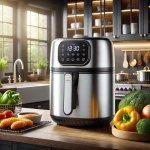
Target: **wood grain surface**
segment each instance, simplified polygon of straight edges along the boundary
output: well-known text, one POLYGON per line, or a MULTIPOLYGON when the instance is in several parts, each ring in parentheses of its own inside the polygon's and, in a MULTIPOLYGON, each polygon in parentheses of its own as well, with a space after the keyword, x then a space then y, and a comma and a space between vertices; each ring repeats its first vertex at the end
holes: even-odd
MULTIPOLYGON (((137 149, 143 150, 150 149, 150 143, 142 142, 138 142, 121 139, 116 137, 111 134, 111 128, 110 126, 102 128, 74 128, 61 126, 56 124, 57 123, 52 122, 52 124, 42 127, 32 131, 21 134, 13 134, 0 132, 0 139, 3 140, 19 142, 30 144, 45 146, 60 148, 64 149, 79 150, 89 150, 110 149, 115 149, 126 150, 124 149, 130 150, 134 149, 139 150, 137 149)), ((48 110, 31 109, 27 109, 23 108, 22 111, 32 111, 39 112, 43 114, 42 118, 43 122, 44 120, 46 121, 51 120, 50 115, 50 111, 48 110)))

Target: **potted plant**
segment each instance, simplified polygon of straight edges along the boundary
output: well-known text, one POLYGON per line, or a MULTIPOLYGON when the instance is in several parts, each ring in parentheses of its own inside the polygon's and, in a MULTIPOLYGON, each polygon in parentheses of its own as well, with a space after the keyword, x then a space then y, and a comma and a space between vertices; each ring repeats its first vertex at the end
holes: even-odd
POLYGON ((39 61, 34 64, 36 65, 34 65, 37 70, 37 75, 39 80, 44 80, 46 77, 47 68, 48 64, 47 60, 41 59, 39 61))
POLYGON ((4 74, 4 68, 5 70, 8 66, 8 62, 6 58, 5 57, 1 57, 3 58, 0 58, 0 87, 2 87, 1 79, 3 78, 4 74))

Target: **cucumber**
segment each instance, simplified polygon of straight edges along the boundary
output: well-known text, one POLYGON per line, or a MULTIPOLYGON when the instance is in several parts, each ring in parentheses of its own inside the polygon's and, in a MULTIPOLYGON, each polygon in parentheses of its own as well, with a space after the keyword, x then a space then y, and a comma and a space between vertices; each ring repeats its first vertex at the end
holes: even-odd
POLYGON ((150 134, 150 119, 147 119, 143 118, 145 119, 140 119, 136 125, 136 129, 138 133, 143 134, 141 133, 146 134, 150 134))

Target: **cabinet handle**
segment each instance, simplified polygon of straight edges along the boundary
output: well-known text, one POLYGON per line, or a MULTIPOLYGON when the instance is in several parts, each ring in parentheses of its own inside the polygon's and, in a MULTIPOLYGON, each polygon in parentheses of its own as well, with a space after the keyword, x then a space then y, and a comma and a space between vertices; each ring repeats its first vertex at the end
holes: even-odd
POLYGON ((145 32, 143 36, 146 37, 147 35, 145 32))

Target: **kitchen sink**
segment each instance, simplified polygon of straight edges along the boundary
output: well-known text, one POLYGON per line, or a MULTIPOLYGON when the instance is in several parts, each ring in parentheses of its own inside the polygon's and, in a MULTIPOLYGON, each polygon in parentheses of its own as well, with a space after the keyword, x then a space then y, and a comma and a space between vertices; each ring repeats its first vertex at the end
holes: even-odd
POLYGON ((47 82, 24 82, 20 83, 15 83, 7 84, 3 84, 3 88, 9 89, 10 88, 15 88, 17 92, 21 93, 20 94, 21 101, 23 104, 30 103, 39 102, 49 100, 49 83, 47 82))

